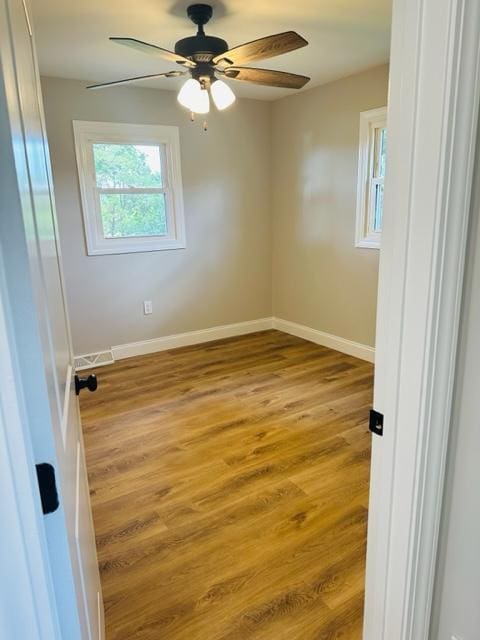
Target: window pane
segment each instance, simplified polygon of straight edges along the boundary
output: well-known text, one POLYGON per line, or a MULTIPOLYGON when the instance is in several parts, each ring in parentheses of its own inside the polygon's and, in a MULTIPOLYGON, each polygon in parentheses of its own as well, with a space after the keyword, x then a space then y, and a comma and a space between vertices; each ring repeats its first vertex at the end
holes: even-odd
POLYGON ((373 230, 376 232, 380 232, 382 229, 383 209, 384 193, 384 184, 375 184, 374 189, 374 211, 373 230))
POLYGON ((152 236, 162 236, 167 234, 167 225, 165 201, 164 193, 144 194, 111 194, 99 193, 103 229, 105 238, 152 236))
POLYGON ((384 177, 385 175, 386 151, 387 133, 385 128, 381 128, 376 130, 375 139, 375 147, 374 152, 375 156, 375 160, 374 177, 384 177))
POLYGON ((127 188, 131 187, 142 188, 162 188, 163 184, 161 170, 160 147, 156 145, 109 144, 93 144, 93 152, 97 187, 104 188, 127 188))

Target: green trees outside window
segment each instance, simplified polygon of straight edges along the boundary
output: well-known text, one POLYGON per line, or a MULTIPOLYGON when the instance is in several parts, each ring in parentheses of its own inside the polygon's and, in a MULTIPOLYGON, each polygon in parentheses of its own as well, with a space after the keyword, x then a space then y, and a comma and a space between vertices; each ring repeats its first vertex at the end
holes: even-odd
POLYGON ((167 235, 167 222, 160 147, 155 145, 113 144, 98 144, 93 144, 93 149, 96 185, 98 190, 102 223, 105 238, 152 236, 167 235))

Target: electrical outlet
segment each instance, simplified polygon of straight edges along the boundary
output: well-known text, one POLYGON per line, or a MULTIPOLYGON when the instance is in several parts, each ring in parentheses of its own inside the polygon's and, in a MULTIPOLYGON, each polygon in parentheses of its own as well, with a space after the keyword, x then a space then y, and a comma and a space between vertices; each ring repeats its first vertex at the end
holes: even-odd
POLYGON ((147 315, 152 314, 153 312, 153 308, 152 301, 145 301, 143 302, 144 310, 144 314, 147 315))

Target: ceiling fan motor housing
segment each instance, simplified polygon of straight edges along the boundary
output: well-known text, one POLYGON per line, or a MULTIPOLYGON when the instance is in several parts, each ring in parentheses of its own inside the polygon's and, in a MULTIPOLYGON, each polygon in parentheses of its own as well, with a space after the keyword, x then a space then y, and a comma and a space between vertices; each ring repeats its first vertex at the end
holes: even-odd
POLYGON ((216 56, 225 52, 229 49, 227 42, 221 38, 205 35, 203 25, 209 21, 213 14, 213 10, 211 6, 206 4, 192 4, 187 9, 187 13, 192 22, 198 26, 198 31, 196 35, 184 38, 178 41, 175 45, 175 53, 182 56, 189 58, 201 63, 203 62, 208 63, 216 56))
POLYGON ((225 52, 229 49, 227 42, 221 38, 199 34, 199 35, 187 37, 180 40, 175 44, 175 53, 184 57, 192 59, 197 62, 210 62, 216 56, 225 52))

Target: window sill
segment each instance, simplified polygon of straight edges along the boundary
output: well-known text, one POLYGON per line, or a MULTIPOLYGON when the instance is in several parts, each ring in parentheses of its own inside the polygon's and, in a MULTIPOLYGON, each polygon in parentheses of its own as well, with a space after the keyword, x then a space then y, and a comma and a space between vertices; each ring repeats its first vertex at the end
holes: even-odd
MULTIPOLYGON (((183 249, 187 248, 184 240, 178 240, 172 239, 164 242, 140 242, 136 243, 132 242, 118 242, 115 240, 111 240, 112 244, 106 244, 101 246, 87 247, 87 255, 91 256, 100 255, 107 255, 129 253, 137 253, 183 249)), ((109 243, 111 241, 105 241, 109 243)))
POLYGON ((379 240, 375 238, 375 239, 364 238, 360 240, 359 240, 355 243, 355 247, 358 248, 362 248, 375 249, 379 250, 381 245, 379 240))

